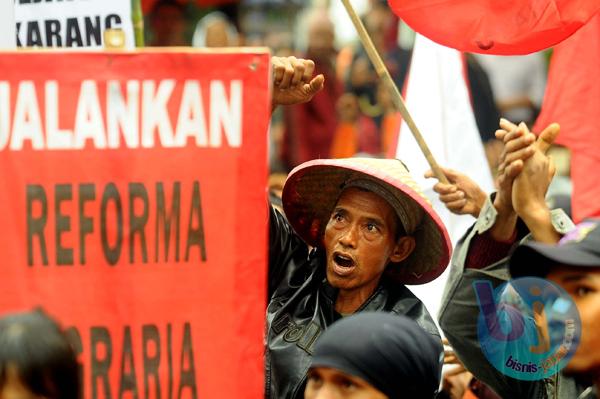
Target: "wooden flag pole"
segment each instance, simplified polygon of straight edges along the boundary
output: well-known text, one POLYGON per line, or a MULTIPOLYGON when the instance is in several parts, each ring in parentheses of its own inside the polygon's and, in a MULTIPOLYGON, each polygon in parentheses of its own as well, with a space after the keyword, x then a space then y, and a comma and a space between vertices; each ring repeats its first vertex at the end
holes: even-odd
POLYGON ((342 0, 343 3, 358 33, 362 43, 378 75, 387 86, 391 93, 394 104, 412 133, 433 172, 438 180, 443 183, 450 184, 434 157, 416 125, 406 106, 401 94, 393 80, 381 57, 377 51, 370 37, 363 24, 350 2, 350 0, 342 0))
POLYGON ((144 19, 141 4, 141 0, 131 0, 132 14, 132 22, 134 31, 135 43, 135 47, 145 47, 144 38, 144 19))

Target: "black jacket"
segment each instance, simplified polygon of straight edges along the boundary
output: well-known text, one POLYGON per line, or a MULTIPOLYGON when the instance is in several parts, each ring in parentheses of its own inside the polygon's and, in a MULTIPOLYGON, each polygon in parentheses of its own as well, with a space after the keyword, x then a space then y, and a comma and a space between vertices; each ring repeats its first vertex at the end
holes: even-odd
MULTIPOLYGON (((309 253, 309 248, 300 237, 296 235, 283 216, 271 208, 270 215, 269 279, 269 302, 267 312, 266 384, 265 397, 270 399, 303 398, 306 373, 309 367, 315 343, 321 333, 341 316, 333 309, 338 291, 326 282, 324 250, 316 249, 309 253)), ((383 278, 380 285, 367 301, 363 304, 359 311, 387 311, 408 316, 417 322, 423 329, 439 338, 439 333, 431 317, 422 303, 405 286, 392 283, 383 278)))

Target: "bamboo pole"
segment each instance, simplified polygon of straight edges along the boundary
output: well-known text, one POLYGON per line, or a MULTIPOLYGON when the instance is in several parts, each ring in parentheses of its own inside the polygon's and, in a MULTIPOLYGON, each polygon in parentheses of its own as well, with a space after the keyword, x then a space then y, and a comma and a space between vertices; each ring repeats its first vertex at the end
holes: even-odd
POLYGON ((131 0, 132 14, 132 22, 134 31, 135 43, 135 47, 145 47, 144 38, 144 22, 141 4, 141 0, 131 0))
POLYGON ((375 47, 370 37, 363 24, 350 2, 350 0, 342 0, 343 3, 358 33, 362 43, 378 75, 390 90, 394 104, 412 133, 420 148, 426 158, 428 163, 436 177, 440 182, 448 184, 449 182, 434 157, 416 125, 406 106, 401 94, 393 80, 382 59, 375 47))

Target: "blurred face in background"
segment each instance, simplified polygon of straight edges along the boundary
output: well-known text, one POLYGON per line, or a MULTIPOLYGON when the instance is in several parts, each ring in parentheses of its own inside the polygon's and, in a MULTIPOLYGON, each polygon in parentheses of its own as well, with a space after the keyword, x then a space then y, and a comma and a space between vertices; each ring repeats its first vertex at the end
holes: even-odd
POLYGON ((165 5, 156 9, 151 18, 151 24, 153 35, 152 46, 183 46, 187 44, 185 38, 185 17, 181 9, 175 6, 169 5, 165 5))
POLYGON ((381 7, 376 7, 367 14, 365 18, 365 26, 375 45, 380 54, 384 54, 385 50, 385 43, 386 33, 390 27, 392 22, 392 18, 388 11, 381 7))
POLYGON ((325 61, 329 59, 335 54, 335 50, 334 46, 335 38, 334 26, 327 13, 323 12, 313 16, 309 26, 308 35, 308 51, 309 58, 313 58, 321 61, 325 61))
POLYGON ((230 40, 227 30, 227 22, 220 20, 215 21, 208 26, 206 30, 206 47, 228 47, 234 45, 233 40, 230 40))
POLYGON ((368 87, 373 84, 377 82, 377 77, 375 72, 370 66, 370 61, 365 57, 359 57, 353 64, 350 73, 350 81, 353 88, 361 88, 368 87))

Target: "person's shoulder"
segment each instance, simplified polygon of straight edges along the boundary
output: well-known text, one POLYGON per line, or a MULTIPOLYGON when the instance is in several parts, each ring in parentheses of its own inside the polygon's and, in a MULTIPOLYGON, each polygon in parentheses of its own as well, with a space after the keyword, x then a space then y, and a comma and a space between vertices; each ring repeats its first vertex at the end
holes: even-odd
POLYGON ((269 209, 270 231, 273 240, 276 237, 287 237, 295 242, 299 241, 303 241, 296 233, 284 213, 282 209, 280 209, 276 206, 270 204, 269 209))
POLYGON ((418 304, 422 305, 422 303, 418 297, 405 285, 396 281, 392 278, 384 274, 381 285, 384 290, 388 292, 390 301, 400 302, 404 302, 418 304))
POLYGON ((415 321, 427 332, 437 337, 441 337, 439 331, 433 319, 423 302, 409 289, 405 285, 399 284, 392 284, 388 282, 384 287, 389 291, 391 306, 391 312, 407 316, 415 321))

